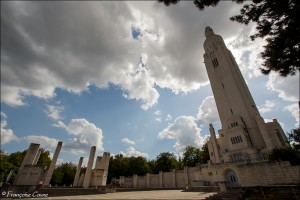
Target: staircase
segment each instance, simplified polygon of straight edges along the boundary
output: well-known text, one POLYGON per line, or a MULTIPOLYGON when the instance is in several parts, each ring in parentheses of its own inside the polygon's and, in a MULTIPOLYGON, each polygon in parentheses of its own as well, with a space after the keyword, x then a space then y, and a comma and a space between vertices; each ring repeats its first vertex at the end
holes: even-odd
POLYGON ((300 200, 300 186, 276 186, 272 187, 258 187, 244 188, 245 194, 248 200, 265 200, 269 199, 276 200, 300 200))
POLYGON ((211 196, 205 198, 205 200, 242 200, 244 195, 244 192, 242 188, 232 188, 230 189, 225 192, 220 192, 211 196))

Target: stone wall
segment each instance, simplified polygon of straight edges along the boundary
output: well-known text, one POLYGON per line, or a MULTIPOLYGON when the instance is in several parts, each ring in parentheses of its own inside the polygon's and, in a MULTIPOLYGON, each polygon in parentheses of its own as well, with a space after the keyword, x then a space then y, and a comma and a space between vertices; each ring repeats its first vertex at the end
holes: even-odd
POLYGON ((257 186, 259 185, 262 186, 277 185, 300 184, 300 166, 291 166, 289 162, 285 162, 272 162, 257 163, 249 165, 242 165, 237 167, 237 170, 241 185, 249 187, 250 186, 257 186))
POLYGON ((196 167, 187 167, 183 170, 174 170, 171 172, 161 172, 158 174, 148 174, 145 176, 139 176, 135 175, 132 177, 120 177, 119 180, 121 187, 146 188, 184 188, 189 185, 193 187, 206 186, 217 186, 221 184, 226 185, 228 182, 226 175, 227 171, 234 171, 238 177, 239 186, 245 187, 260 186, 283 185, 295 185, 300 183, 300 166, 291 166, 287 160, 283 162, 274 162, 244 163, 234 163, 212 164, 200 165, 196 167))

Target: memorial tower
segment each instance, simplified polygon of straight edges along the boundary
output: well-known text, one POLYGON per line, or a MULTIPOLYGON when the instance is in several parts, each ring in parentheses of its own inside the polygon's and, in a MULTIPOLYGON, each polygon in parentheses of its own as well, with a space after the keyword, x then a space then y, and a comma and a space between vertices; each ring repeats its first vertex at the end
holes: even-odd
MULTIPOLYGON (((216 104, 222 127, 219 131, 219 138, 211 137, 209 148, 212 162, 218 163, 223 162, 231 162, 245 160, 252 162, 266 160, 268 151, 276 147, 288 145, 287 140, 279 123, 274 118, 273 122, 265 123, 261 116, 238 66, 231 52, 226 46, 223 39, 220 35, 216 35, 210 27, 206 27, 205 32, 206 39, 204 43, 204 60, 216 104)), ((212 125, 210 125, 211 134, 215 134, 212 125)))

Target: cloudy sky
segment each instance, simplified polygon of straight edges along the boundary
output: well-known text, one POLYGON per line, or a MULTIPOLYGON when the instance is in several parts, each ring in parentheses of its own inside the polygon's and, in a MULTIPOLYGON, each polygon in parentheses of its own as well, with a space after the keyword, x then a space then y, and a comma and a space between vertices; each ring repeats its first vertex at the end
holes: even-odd
POLYGON ((179 155, 187 144, 199 147, 204 143, 208 133, 208 124, 213 123, 216 129, 221 128, 210 85, 203 61, 204 30, 207 25, 211 26, 216 34, 220 34, 234 55, 259 109, 266 122, 276 117, 283 126, 284 131, 288 131, 299 126, 299 120, 297 104, 299 93, 299 74, 292 77, 282 78, 272 72, 269 76, 262 75, 259 70, 262 62, 259 52, 263 49, 264 41, 259 39, 253 42, 249 37, 255 30, 253 24, 246 26, 229 21, 229 17, 239 13, 241 6, 230 2, 222 2, 216 7, 200 12, 195 8, 192 2, 181 2, 174 6, 167 7, 154 1, 132 2, 115 1, 109 2, 100 1, 82 2, 76 1, 50 2, 6 1, 1 3, 1 148, 9 153, 26 150, 31 142, 40 143, 42 147, 53 152, 59 140, 64 143, 59 160, 77 162, 80 156, 87 157, 91 146, 97 145, 97 154, 101 155, 104 150, 114 155, 121 153, 128 156, 144 156, 148 159, 154 159, 159 153, 168 151, 179 155))

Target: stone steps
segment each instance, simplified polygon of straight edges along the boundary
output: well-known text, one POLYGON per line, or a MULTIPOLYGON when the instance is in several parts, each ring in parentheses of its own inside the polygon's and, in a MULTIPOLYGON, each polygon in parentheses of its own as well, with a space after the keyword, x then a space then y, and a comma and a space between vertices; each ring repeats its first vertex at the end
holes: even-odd
POLYGON ((195 187, 195 186, 193 187, 189 187, 189 188, 182 191, 186 192, 218 192, 220 191, 220 187, 218 186, 199 186, 195 187))
POLYGON ((220 192, 209 197, 206 197, 205 200, 242 200, 243 198, 244 192, 242 188, 233 188, 235 189, 231 189, 225 192, 220 192))
POLYGON ((245 193, 247 197, 248 200, 263 200, 267 199, 278 200, 300 200, 300 187, 298 186, 278 186, 274 187, 261 187, 245 188, 245 193))

